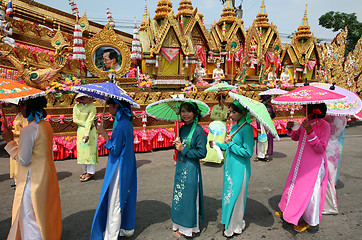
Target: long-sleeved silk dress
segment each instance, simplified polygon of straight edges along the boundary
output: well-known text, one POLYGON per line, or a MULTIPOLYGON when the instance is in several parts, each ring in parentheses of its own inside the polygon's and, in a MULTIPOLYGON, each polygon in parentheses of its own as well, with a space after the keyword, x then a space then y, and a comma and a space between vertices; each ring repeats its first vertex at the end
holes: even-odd
POLYGON ((96 129, 94 126, 94 119, 96 115, 96 108, 94 104, 90 103, 85 104, 81 103, 77 103, 73 108, 73 122, 78 125, 77 134, 77 164, 90 164, 94 165, 98 163, 98 148, 96 136, 96 129), (86 143, 83 142, 83 136, 88 136, 89 138, 88 142, 86 143))
POLYGON ((328 115, 324 118, 330 125, 331 131, 331 135, 328 143, 326 153, 328 169, 328 176, 327 189, 326 200, 324 208, 324 214, 338 214, 337 195, 335 187, 336 182, 337 178, 337 172, 339 164, 340 153, 340 149, 339 145, 338 138, 341 135, 345 128, 347 123, 347 120, 345 116, 334 116, 328 115))
MULTIPOLYGON (((251 175, 250 160, 253 154, 255 142, 253 135, 253 128, 248 122, 235 134, 231 142, 227 143, 216 143, 220 148, 222 150, 226 152, 224 167, 222 209, 222 216, 221 223, 225 225, 225 236, 231 236, 235 233, 240 234, 245 227, 245 223, 243 219, 244 215, 248 188, 248 183, 251 175)), ((245 122, 245 116, 243 116, 239 123, 233 125, 230 134, 234 133, 239 127, 239 126, 245 122)))
MULTIPOLYGON (((224 105, 222 109, 220 105, 215 105, 212 109, 210 114, 210 118, 215 121, 220 121, 225 125, 225 129, 226 129, 226 125, 225 120, 227 117, 228 112, 228 108, 224 105)), ((219 158, 217 153, 215 149, 209 147, 209 144, 207 144, 207 153, 206 158, 202 160, 206 162, 221 163, 222 160, 219 158)), ((207 137, 208 142, 213 140, 216 142, 222 143, 224 141, 226 134, 226 130, 224 133, 218 136, 214 137, 214 136, 210 131, 207 137)))
POLYGON ((53 158, 53 131, 49 122, 41 119, 39 123, 33 122, 22 129, 20 133, 19 144, 14 141, 9 142, 4 149, 15 159, 19 162, 19 169, 17 179, 17 184, 14 199, 12 213, 12 225, 7 239, 31 239, 60 240, 62 232, 62 222, 60 197, 58 180, 53 158))
POLYGON ((308 135, 304 127, 301 127, 296 131, 291 130, 286 133, 295 141, 299 141, 297 151, 290 170, 279 205, 280 210, 283 212, 283 219, 288 222, 297 225, 302 215, 305 222, 312 226, 318 225, 320 221, 325 201, 328 172, 326 157, 326 150, 330 135, 330 126, 324 119, 311 119, 312 132, 308 135))
MULTIPOLYGON (((28 123, 27 119, 23 117, 21 113, 18 113, 15 118, 13 122, 13 129, 14 139, 17 143, 18 142, 21 129, 26 126, 28 125, 28 123)), ((16 176, 18 172, 18 162, 14 159, 11 156, 10 158, 10 178, 14 178, 14 179, 16 183, 16 176)))
MULTIPOLYGON (((135 224, 137 189, 137 170, 134 146, 134 139, 132 123, 126 115, 122 114, 119 119, 116 119, 118 123, 113 129, 112 138, 104 145, 109 151, 109 155, 103 183, 99 201, 94 217, 91 232, 91 240, 96 240, 103 239, 103 232, 107 231, 108 227, 115 230, 113 238, 118 239, 119 234, 126 231, 133 232, 135 224), (111 209, 113 205, 117 209, 111 209), (114 226, 106 226, 110 224, 114 226), (110 212, 113 215, 110 217, 110 212)), ((108 239, 106 235, 104 239, 108 239)))
MULTIPOLYGON (((183 151, 178 153, 174 183, 173 196, 171 214, 173 224, 175 224, 184 228, 192 229, 191 236, 193 232, 198 232, 199 214, 202 220, 204 215, 203 202, 203 192, 201 170, 199 160, 206 156, 206 148, 207 138, 206 134, 200 125, 197 124, 191 142, 190 147, 186 147, 186 141, 192 127, 193 123, 183 125, 180 129, 180 136, 179 136, 184 147, 183 151)), ((190 234, 180 231, 183 234, 188 235, 190 234)))

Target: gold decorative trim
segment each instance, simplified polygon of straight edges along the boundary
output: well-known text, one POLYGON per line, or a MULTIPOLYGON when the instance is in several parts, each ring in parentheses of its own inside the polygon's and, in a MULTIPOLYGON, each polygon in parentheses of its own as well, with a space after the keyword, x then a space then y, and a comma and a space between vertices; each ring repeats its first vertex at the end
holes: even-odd
POLYGON ((130 51, 128 47, 115 32, 108 22, 104 29, 95 35, 85 43, 86 60, 85 64, 88 70, 94 75, 103 78, 108 78, 109 71, 104 71, 97 67, 94 60, 94 57, 97 50, 102 47, 111 47, 117 49, 121 55, 122 59, 121 65, 117 71, 116 69, 116 79, 118 79, 125 75, 129 70, 131 64, 130 55, 130 51))

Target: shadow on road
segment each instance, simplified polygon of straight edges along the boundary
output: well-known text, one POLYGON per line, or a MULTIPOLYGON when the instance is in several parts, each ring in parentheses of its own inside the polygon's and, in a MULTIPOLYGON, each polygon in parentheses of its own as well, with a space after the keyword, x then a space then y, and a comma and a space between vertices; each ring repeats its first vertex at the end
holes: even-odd
POLYGON ((69 177, 73 175, 72 174, 71 172, 57 172, 58 181, 64 180, 64 179, 69 177))
POLYGON ((137 169, 144 165, 149 164, 153 161, 149 160, 138 160, 136 161, 137 167, 137 169))
POLYGON ((344 188, 344 183, 338 179, 335 187, 337 188, 335 189, 340 189, 344 188))
POLYGON ((9 232, 11 225, 11 218, 7 218, 9 219, 6 219, 2 221, 0 221, 0 239, 7 239, 7 236, 9 232))
POLYGON ((270 198, 269 198, 268 202, 270 207, 275 211, 280 211, 279 207, 278 206, 279 202, 281 198, 281 195, 277 195, 275 196, 274 196, 270 198))
POLYGON ((2 182, 10 179, 9 173, 5 173, 7 174, 1 174, 0 177, 0 182, 2 182))
POLYGON ((85 210, 87 211, 83 211, 75 213, 63 219, 63 226, 62 237, 61 239, 65 240, 74 239, 83 240, 90 239, 90 235, 92 223, 95 211, 96 210, 85 210))
POLYGON ((246 204, 245 216, 244 218, 247 224, 246 228, 252 223, 264 227, 271 227, 274 223, 274 219, 273 215, 268 208, 261 203, 253 199, 248 198, 246 204))
POLYGON ((285 153, 277 152, 274 151, 272 157, 275 158, 286 158, 287 156, 285 153))
POLYGON ((171 218, 171 207, 165 203, 159 201, 151 200, 146 200, 138 202, 137 201, 136 212, 136 219, 135 232, 133 236, 126 239, 135 239, 146 229, 151 225, 167 221, 171 218))

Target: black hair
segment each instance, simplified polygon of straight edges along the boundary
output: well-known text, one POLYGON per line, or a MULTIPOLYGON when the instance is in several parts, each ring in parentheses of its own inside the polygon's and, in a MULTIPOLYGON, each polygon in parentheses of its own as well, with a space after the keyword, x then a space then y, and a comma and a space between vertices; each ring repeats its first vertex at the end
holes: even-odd
POLYGON ((131 106, 132 105, 128 102, 124 100, 118 100, 117 98, 117 103, 114 99, 110 98, 105 102, 109 105, 112 104, 114 107, 115 105, 120 103, 121 105, 121 107, 129 109, 131 114, 131 117, 129 117, 129 120, 132 121, 134 117, 133 112, 131 106))
POLYGON ((308 114, 313 112, 312 111, 315 109, 319 109, 321 112, 322 113, 315 116, 318 118, 324 118, 326 116, 327 108, 326 104, 324 103, 320 103, 318 104, 309 104, 307 105, 308 113, 308 114))
POLYGON ((39 97, 31 99, 26 100, 24 103, 22 101, 20 104, 26 105, 26 117, 28 117, 29 116, 31 112, 36 111, 40 112, 44 118, 47 116, 47 113, 44 108, 46 108, 47 104, 47 100, 45 96, 41 96, 43 97, 39 97))
POLYGON ((194 114, 196 119, 197 116, 198 120, 198 122, 201 118, 201 112, 198 107, 196 103, 190 102, 184 102, 180 105, 180 109, 179 110, 181 114, 181 108, 184 107, 187 111, 195 113, 194 114))
POLYGON ((229 108, 230 108, 236 112, 240 113, 241 115, 243 112, 243 110, 239 108, 236 104, 232 103, 230 105, 229 103, 229 108))
POLYGON ((117 52, 113 49, 105 49, 103 53, 109 52, 110 53, 109 57, 112 61, 112 59, 116 59, 117 62, 118 60, 118 56, 117 52))

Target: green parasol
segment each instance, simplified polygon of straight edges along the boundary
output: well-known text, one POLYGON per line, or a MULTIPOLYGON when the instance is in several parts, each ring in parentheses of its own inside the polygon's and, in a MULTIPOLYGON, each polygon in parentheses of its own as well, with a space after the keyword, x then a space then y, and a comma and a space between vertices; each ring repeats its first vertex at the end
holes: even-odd
POLYGON ((276 130, 272 120, 264 104, 261 103, 257 101, 241 95, 235 93, 229 92, 230 97, 234 99, 235 100, 239 101, 240 104, 250 111, 250 114, 256 118, 278 141, 279 137, 276 130))
POLYGON ((185 98, 182 94, 178 95, 171 96, 174 97, 170 99, 166 99, 155 102, 147 106, 146 109, 147 114, 157 119, 171 121, 178 121, 179 115, 179 109, 182 103, 185 102, 192 102, 196 103, 198 107, 201 112, 200 113, 201 117, 205 117, 209 112, 209 108, 208 105, 198 100, 185 98))
POLYGON ((204 90, 204 91, 208 92, 217 91, 224 91, 233 90, 237 88, 236 86, 230 85, 228 83, 224 82, 219 82, 221 83, 218 83, 204 90))

